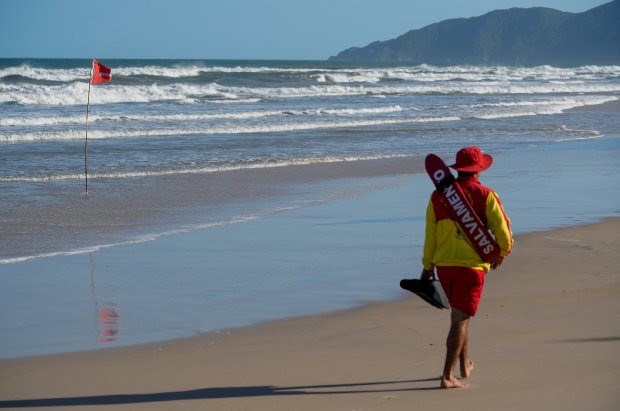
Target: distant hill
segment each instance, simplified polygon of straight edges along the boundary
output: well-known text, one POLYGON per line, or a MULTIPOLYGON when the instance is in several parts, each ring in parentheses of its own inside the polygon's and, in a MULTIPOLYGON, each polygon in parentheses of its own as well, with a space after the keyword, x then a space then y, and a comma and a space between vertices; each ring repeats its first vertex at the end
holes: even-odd
POLYGON ((615 0, 581 13, 570 13, 548 8, 517 8, 493 11, 479 17, 452 19, 433 24, 420 29, 410 31, 392 40, 374 42, 364 47, 352 47, 328 59, 334 61, 383 62, 405 62, 417 64, 450 65, 460 64, 525 66, 544 65, 569 66, 593 64, 598 65, 620 65, 620 0, 615 0))

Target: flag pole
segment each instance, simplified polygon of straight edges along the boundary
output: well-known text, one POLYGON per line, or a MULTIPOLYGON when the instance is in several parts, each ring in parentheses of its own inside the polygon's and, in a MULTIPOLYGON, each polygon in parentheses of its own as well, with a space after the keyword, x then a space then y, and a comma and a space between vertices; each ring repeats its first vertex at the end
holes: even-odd
POLYGON ((91 62, 91 68, 90 75, 88 83, 88 92, 86 112, 86 129, 85 133, 84 154, 84 163, 85 185, 85 194, 88 194, 88 162, 87 158, 88 138, 88 123, 89 105, 90 91, 92 79, 93 69, 93 65, 91 62))

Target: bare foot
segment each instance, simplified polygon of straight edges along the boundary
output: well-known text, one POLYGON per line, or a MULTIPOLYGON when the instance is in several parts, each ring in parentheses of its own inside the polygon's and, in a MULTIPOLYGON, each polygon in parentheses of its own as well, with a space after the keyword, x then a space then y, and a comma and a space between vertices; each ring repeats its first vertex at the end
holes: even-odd
POLYGON ((452 377, 448 379, 444 377, 442 377, 441 384, 440 383, 441 388, 447 389, 450 388, 466 388, 468 385, 464 382, 457 379, 456 377, 452 376, 452 377))
POLYGON ((460 364, 461 378, 469 378, 474 368, 474 364, 472 360, 468 359, 463 363, 460 364))

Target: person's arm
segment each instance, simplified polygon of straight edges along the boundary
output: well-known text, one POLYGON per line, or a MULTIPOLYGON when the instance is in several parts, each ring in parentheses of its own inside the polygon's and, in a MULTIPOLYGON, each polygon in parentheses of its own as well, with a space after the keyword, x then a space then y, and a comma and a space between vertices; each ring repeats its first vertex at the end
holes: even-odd
POLYGON ((431 199, 429 201, 426 213, 425 238, 424 244, 423 259, 422 257, 423 270, 421 276, 422 279, 434 278, 434 267, 433 258, 436 250, 437 234, 437 224, 436 217, 431 199))
POLYGON ((510 220, 504 210, 497 194, 494 192, 487 197, 486 209, 487 223, 495 238, 500 248, 500 255, 498 259, 491 264, 491 268, 496 269, 502 264, 504 258, 510 254, 514 241, 510 225, 510 220))

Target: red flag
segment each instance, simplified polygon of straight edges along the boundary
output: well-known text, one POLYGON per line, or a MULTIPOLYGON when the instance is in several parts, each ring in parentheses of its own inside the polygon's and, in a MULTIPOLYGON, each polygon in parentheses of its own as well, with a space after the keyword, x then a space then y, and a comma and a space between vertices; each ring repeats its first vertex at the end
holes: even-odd
POLYGON ((97 84, 107 82, 112 80, 112 70, 99 62, 97 60, 93 59, 92 75, 91 80, 91 84, 97 84))

